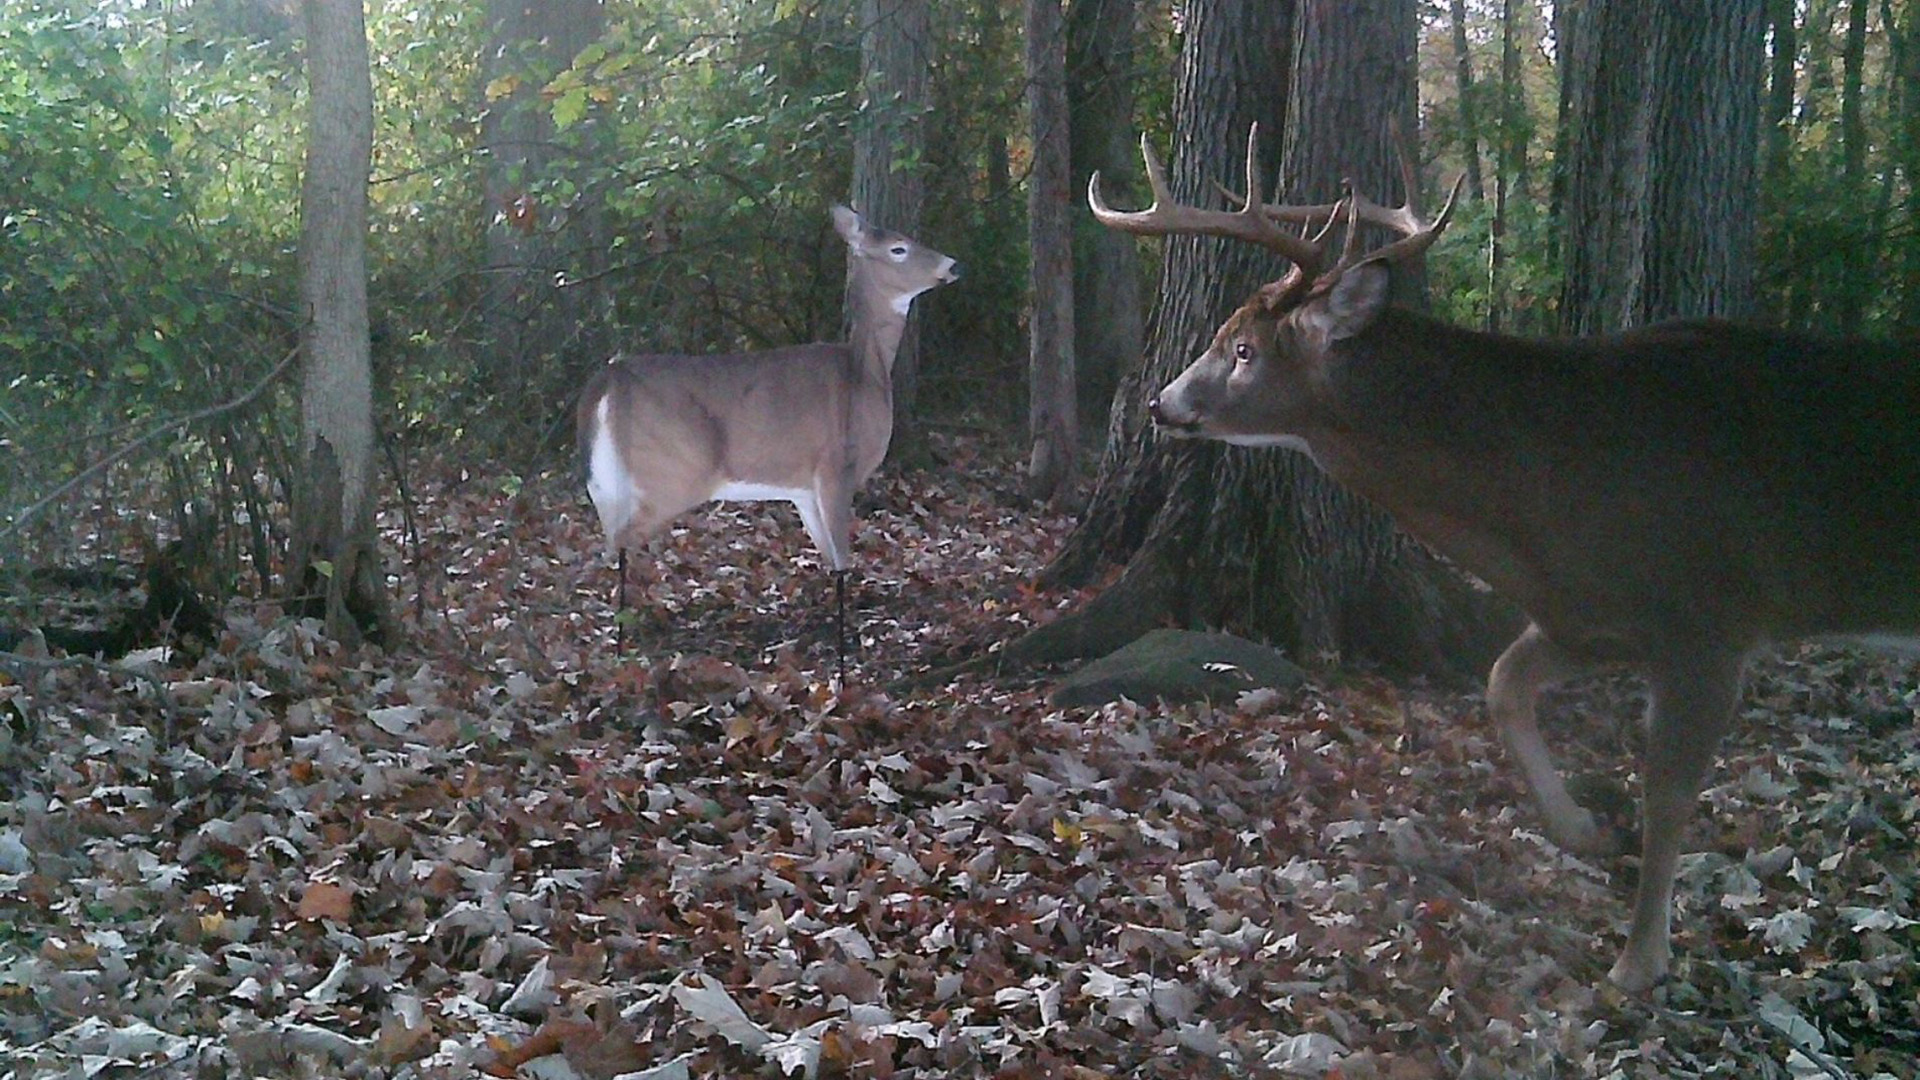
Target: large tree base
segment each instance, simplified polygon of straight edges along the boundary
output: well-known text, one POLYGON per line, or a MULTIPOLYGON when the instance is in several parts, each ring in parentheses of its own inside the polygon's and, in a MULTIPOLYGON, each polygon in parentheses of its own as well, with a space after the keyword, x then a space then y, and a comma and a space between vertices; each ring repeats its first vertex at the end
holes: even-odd
MULTIPOLYGON (((1012 643, 1000 653, 1001 663, 1044 664, 1104 655, 1155 628, 1221 629, 1278 645, 1307 667, 1357 660, 1395 672, 1476 683, 1526 622, 1518 611, 1398 532, 1378 511, 1335 486, 1304 460, 1273 457, 1227 459, 1200 453, 1173 462, 1150 524, 1132 552, 1111 553, 1127 560, 1119 578, 1084 606, 1012 643), (1255 485, 1243 470, 1279 470, 1256 484, 1286 495, 1223 501, 1222 493, 1255 485)), ((1084 565, 1092 543, 1070 544, 1062 552, 1084 565)), ((1124 543, 1126 530, 1109 530, 1105 536, 1124 543)))
POLYGON ((349 531, 341 522, 342 480, 331 446, 321 440, 309 455, 309 471, 295 497, 294 531, 289 548, 289 609, 297 615, 324 619, 328 635, 349 646, 367 643, 389 647, 398 638, 385 587, 385 578, 370 517, 349 531))

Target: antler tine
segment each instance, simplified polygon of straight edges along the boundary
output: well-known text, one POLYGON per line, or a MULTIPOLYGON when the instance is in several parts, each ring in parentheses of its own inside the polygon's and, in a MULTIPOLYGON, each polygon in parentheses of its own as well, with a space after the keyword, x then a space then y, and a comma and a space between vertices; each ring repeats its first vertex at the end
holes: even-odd
MULTIPOLYGON (((1397 149, 1405 194, 1403 204, 1397 208, 1384 207, 1365 198, 1349 186, 1355 219, 1386 228, 1399 234, 1402 238, 1366 256, 1398 261, 1416 258, 1430 248, 1448 223, 1464 182, 1464 174, 1457 179, 1439 215, 1430 222, 1419 211, 1419 189, 1416 154, 1397 120, 1392 126, 1392 137, 1397 149)), ((1350 229, 1341 259, 1341 265, 1346 265, 1355 259, 1354 232, 1350 229)))
POLYGON ((1337 265, 1343 267, 1351 265, 1355 260, 1358 250, 1359 224, 1362 219, 1362 207, 1372 205, 1359 195, 1356 183, 1350 177, 1343 180, 1348 194, 1343 201, 1347 210, 1346 219, 1346 231, 1342 250, 1337 265))
POLYGON ((1246 172, 1253 197, 1242 201, 1241 209, 1234 211, 1212 211, 1181 205, 1173 198, 1163 170, 1145 135, 1142 139, 1142 152, 1154 201, 1145 211, 1119 212, 1107 205, 1100 193, 1098 172, 1089 179, 1088 204, 1097 220, 1108 227, 1141 235, 1196 234, 1248 240, 1261 244, 1311 272, 1317 269, 1325 256, 1321 245, 1280 229, 1265 212, 1258 194, 1257 123, 1249 132, 1246 172))
POLYGON ((1414 224, 1414 228, 1401 239, 1374 253, 1373 257, 1402 261, 1419 257, 1429 249, 1448 224, 1465 180, 1464 172, 1455 182, 1440 213, 1430 224, 1411 212, 1409 207, 1402 207, 1400 213, 1414 224))
POLYGON ((1390 133, 1400 165, 1403 184, 1404 206, 1417 220, 1419 213, 1419 184, 1417 170, 1417 152, 1398 116, 1390 120, 1390 133))
POLYGON ((1173 198, 1163 165, 1152 151, 1150 139, 1143 131, 1141 138, 1141 150, 1153 199, 1150 210, 1156 209, 1162 205, 1177 205, 1177 201, 1173 198))
MULTIPOLYGON (((1258 161, 1258 139, 1259 125, 1257 120, 1249 124, 1245 165, 1245 194, 1240 212, 1245 213, 1264 204, 1263 184, 1260 179, 1258 161)), ((1263 216, 1255 210, 1255 216, 1263 216)))
POLYGON ((1089 178, 1087 196, 1090 209, 1098 221, 1111 228, 1146 234, 1145 225, 1157 217, 1163 204, 1172 204, 1163 170, 1153 152, 1148 136, 1143 133, 1141 137, 1141 150, 1153 199, 1146 211, 1126 212, 1114 210, 1105 201, 1100 190, 1100 173, 1096 169, 1089 178))

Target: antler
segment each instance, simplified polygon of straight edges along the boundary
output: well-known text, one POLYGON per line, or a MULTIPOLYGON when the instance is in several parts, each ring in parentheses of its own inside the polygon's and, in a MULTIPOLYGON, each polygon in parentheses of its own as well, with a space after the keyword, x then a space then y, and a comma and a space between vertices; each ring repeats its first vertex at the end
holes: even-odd
POLYGON ((1333 204, 1283 204, 1262 202, 1257 160, 1258 123, 1250 126, 1245 170, 1247 197, 1215 184, 1239 210, 1211 211, 1179 204, 1172 195, 1163 169, 1144 134, 1140 145, 1154 201, 1145 211, 1122 212, 1110 208, 1101 196, 1098 171, 1089 178, 1088 203, 1097 220, 1111 228, 1142 235, 1199 234, 1249 240, 1268 247, 1297 264, 1303 277, 1311 279, 1325 262, 1324 237, 1335 221, 1345 217, 1348 225, 1347 238, 1337 268, 1359 261, 1356 223, 1365 222, 1397 232, 1402 238, 1363 257, 1403 261, 1417 258, 1429 248, 1448 223, 1465 178, 1457 179, 1440 214, 1429 223, 1418 207, 1418 182, 1414 156, 1397 123, 1393 135, 1399 154, 1406 200, 1399 208, 1384 207, 1359 194, 1349 179, 1347 197, 1333 204), (1311 238, 1295 235, 1277 226, 1277 221, 1319 229, 1311 238))
POLYGON ((1238 211, 1210 211, 1179 204, 1170 193, 1165 173, 1143 134, 1141 148, 1154 201, 1145 211, 1121 212, 1109 207, 1101 196, 1098 171, 1089 178, 1088 203, 1096 219, 1110 228, 1142 235, 1200 234, 1253 241, 1275 251, 1299 266, 1308 277, 1317 271, 1326 255, 1318 237, 1310 240, 1277 227, 1276 221, 1321 221, 1332 216, 1337 206, 1315 207, 1285 207, 1261 202, 1257 149, 1258 123, 1250 126, 1246 164, 1247 198, 1238 211))
MULTIPOLYGON (((1375 203, 1359 193, 1351 179, 1346 180, 1348 229, 1345 245, 1337 266, 1345 267, 1363 258, 1379 258, 1397 262, 1418 258, 1430 247, 1447 225, 1465 179, 1464 173, 1457 179, 1439 215, 1430 222, 1423 217, 1418 204, 1419 186, 1414 153, 1399 124, 1394 123, 1393 137, 1401 167, 1405 200, 1401 207, 1391 208, 1375 203), (1361 257, 1357 250, 1357 223, 1363 221, 1398 233, 1403 238, 1361 257)), ((1269 203, 1262 208, 1270 218, 1294 221, 1299 208, 1269 203)))

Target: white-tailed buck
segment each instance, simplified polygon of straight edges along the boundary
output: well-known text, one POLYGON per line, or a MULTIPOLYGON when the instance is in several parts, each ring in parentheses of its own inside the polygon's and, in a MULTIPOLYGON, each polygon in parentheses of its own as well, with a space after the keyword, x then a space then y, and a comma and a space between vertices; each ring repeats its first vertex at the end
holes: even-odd
POLYGON ((1285 255, 1296 267, 1260 290, 1219 328, 1208 349, 1149 404, 1155 424, 1170 434, 1303 449, 1333 478, 1387 509, 1403 527, 1519 604, 1532 623, 1492 666, 1487 707, 1558 844, 1589 854, 1619 849, 1567 792, 1536 726, 1535 699, 1541 688, 1599 662, 1632 664, 1648 677, 1640 874, 1628 937, 1610 979, 1637 992, 1667 977, 1673 883, 1684 829, 1706 772, 1737 708, 1746 660, 1769 641, 1821 636, 1912 639, 1920 613, 1920 353, 1861 341, 1833 342, 1713 320, 1673 322, 1600 338, 1535 340, 1468 331, 1388 303, 1389 283, 1402 263, 1420 257, 1444 226, 1453 202, 1430 224, 1414 208, 1415 177, 1405 164, 1408 206, 1387 210, 1352 192, 1330 207, 1263 204, 1250 134, 1245 206, 1232 212, 1177 206, 1150 151, 1146 155, 1155 204, 1145 212, 1116 212, 1103 204, 1095 176, 1088 199, 1103 224, 1139 234, 1194 233, 1250 239, 1285 255), (1338 258, 1279 222, 1314 223, 1345 220, 1350 238, 1338 258), (1380 251, 1357 252, 1350 236, 1355 220, 1392 228, 1404 237, 1380 251))
POLYGON ((867 224, 850 208, 834 206, 832 222, 849 249, 850 340, 734 354, 617 356, 588 383, 577 406, 577 440, 588 471, 588 488, 612 552, 623 556, 684 512, 710 500, 791 501, 808 534, 836 575, 844 653, 844 576, 848 568, 852 494, 882 463, 893 423, 892 368, 913 297, 959 277, 956 260, 896 233, 867 224))

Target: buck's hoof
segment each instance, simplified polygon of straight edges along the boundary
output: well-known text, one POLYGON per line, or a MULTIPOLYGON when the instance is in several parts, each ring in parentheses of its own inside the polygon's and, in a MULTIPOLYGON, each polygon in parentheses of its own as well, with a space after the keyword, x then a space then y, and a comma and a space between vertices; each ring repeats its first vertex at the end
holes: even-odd
POLYGON ((1654 959, 1623 954, 1608 972, 1608 980, 1625 993, 1634 996, 1644 996, 1668 980, 1668 964, 1665 958, 1654 959))

